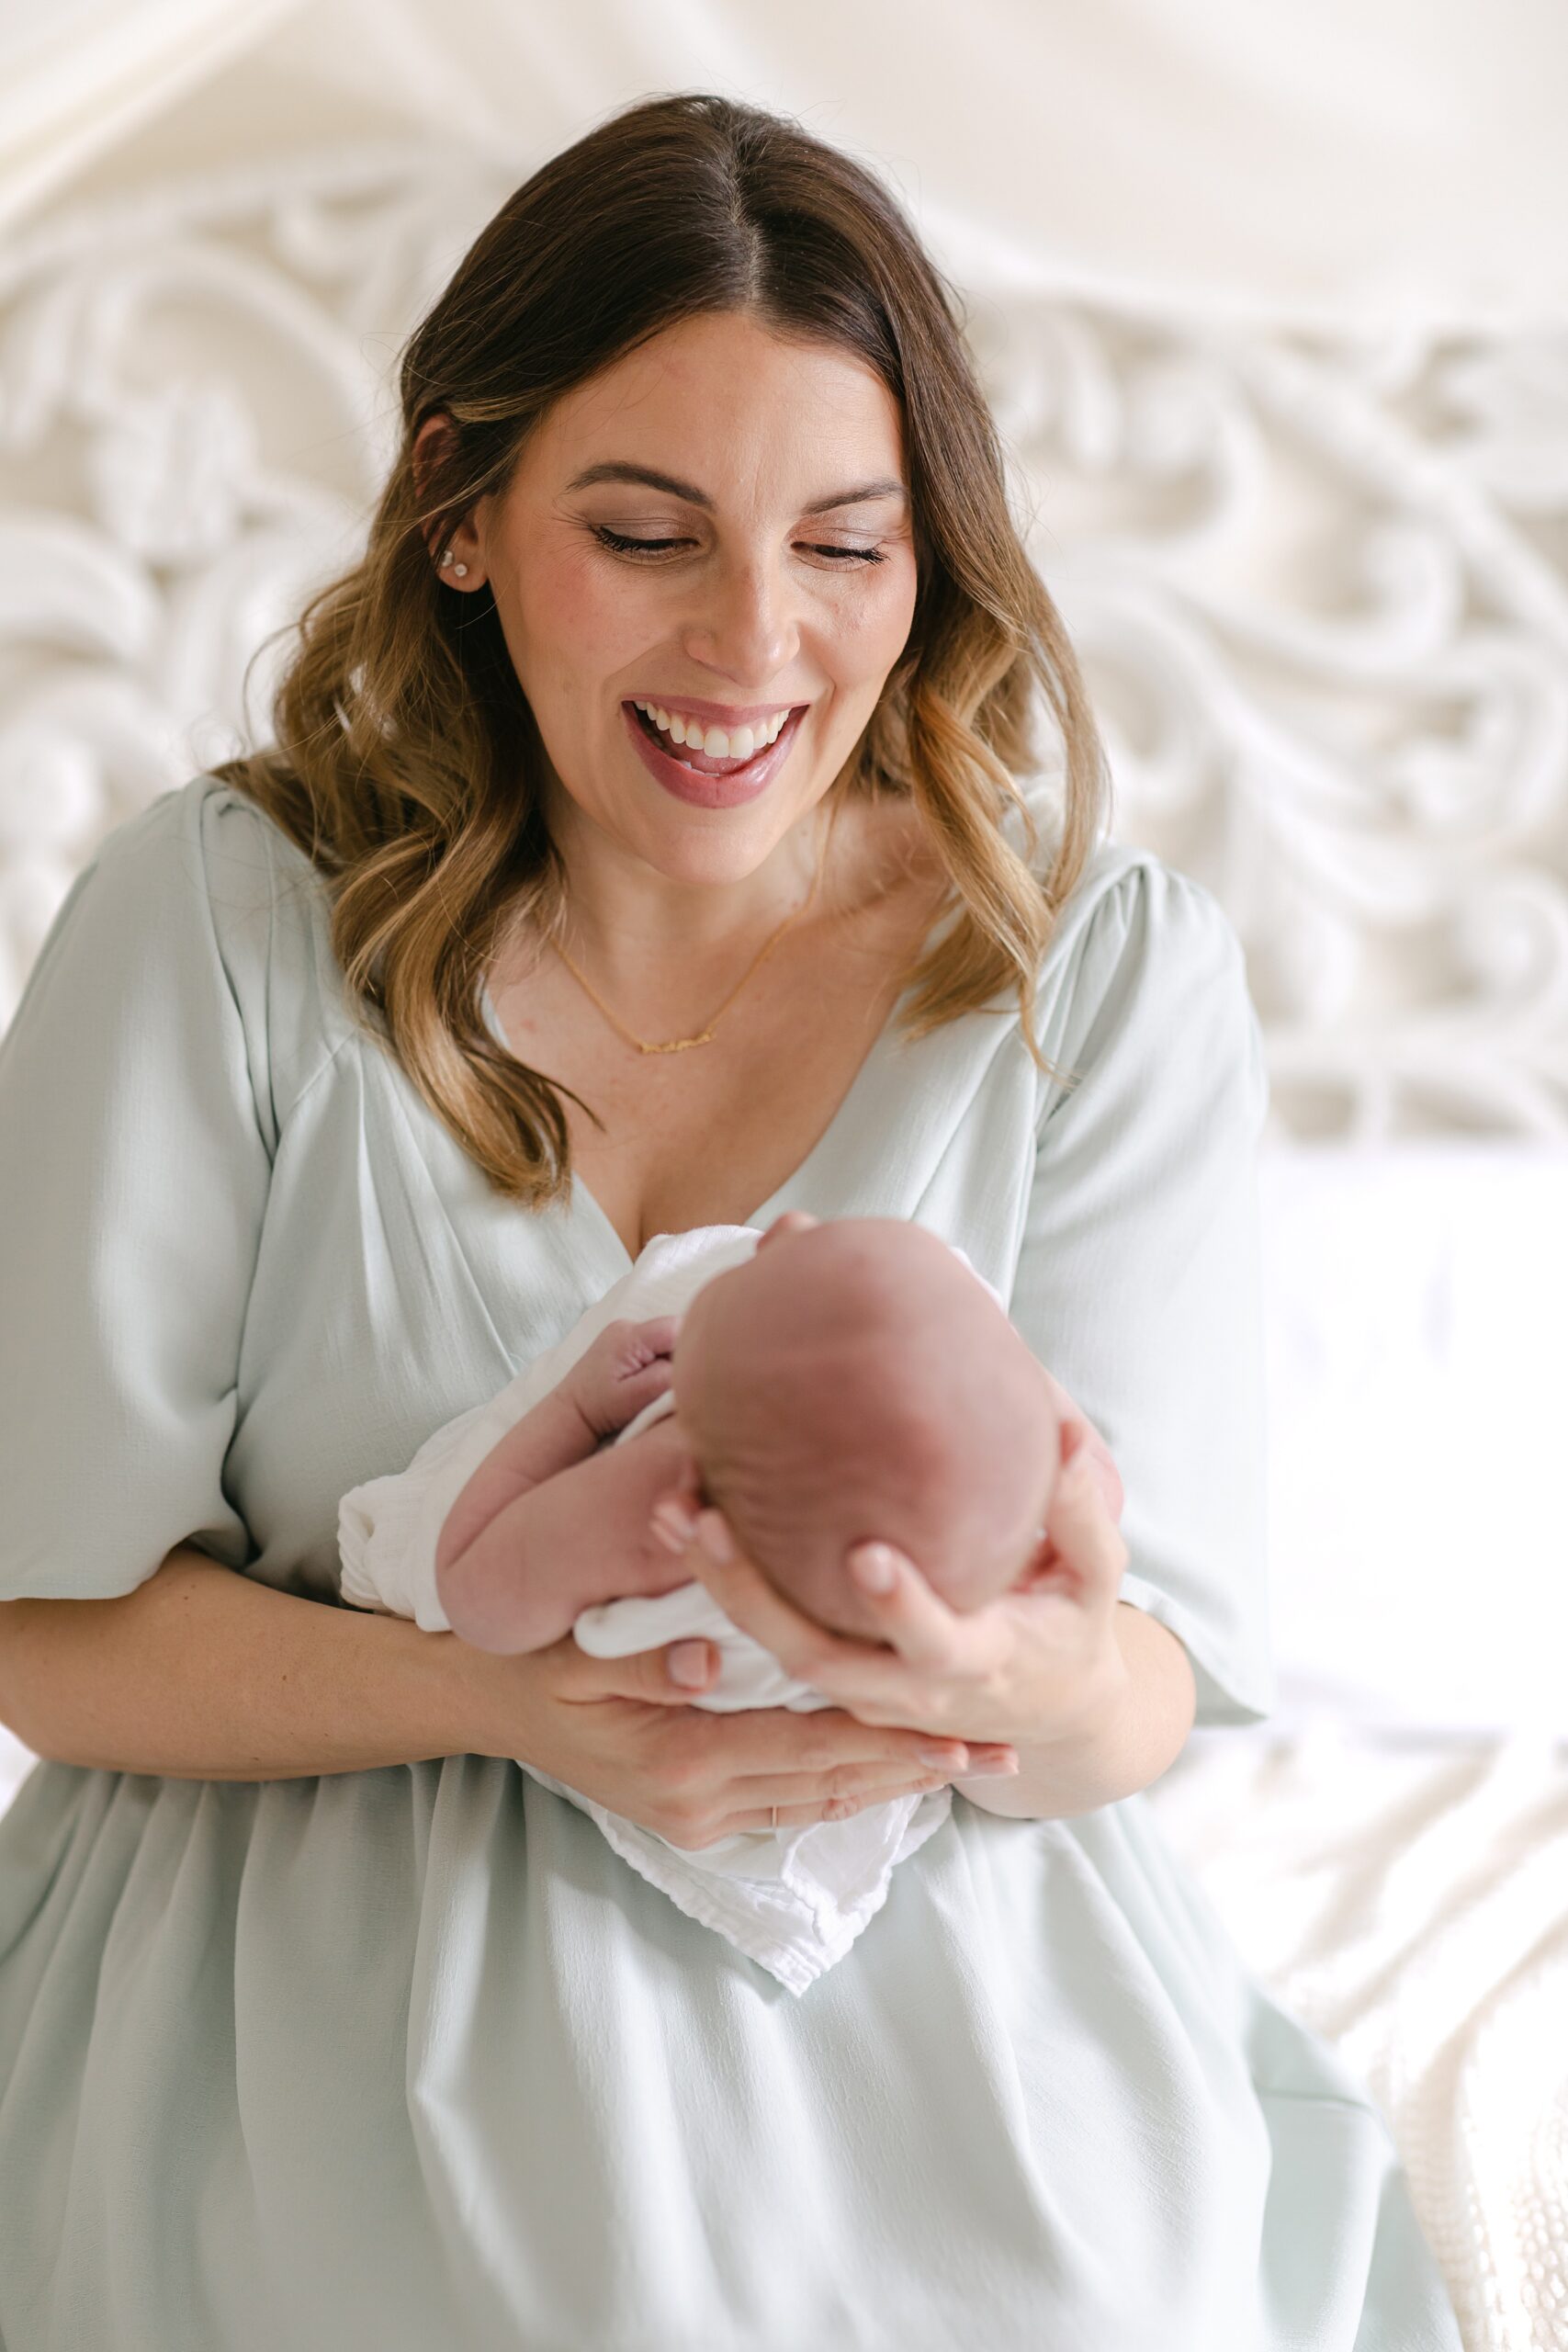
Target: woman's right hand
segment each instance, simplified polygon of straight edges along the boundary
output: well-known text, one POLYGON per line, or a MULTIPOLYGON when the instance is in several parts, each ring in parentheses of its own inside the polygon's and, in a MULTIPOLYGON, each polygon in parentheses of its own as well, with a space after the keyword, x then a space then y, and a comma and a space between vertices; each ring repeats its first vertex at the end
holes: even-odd
POLYGON ((536 1653, 501 1657, 459 1645, 469 1752, 521 1760, 684 1849, 700 1849, 734 1832, 773 1827, 789 1827, 843 1818, 865 1807, 992 1769, 1010 1769, 1014 1751, 895 1727, 864 1725, 840 1708, 799 1713, 780 1707, 715 1713, 689 1703, 717 1677, 717 1652, 708 1642, 684 1642, 613 1660, 591 1657, 570 1635, 536 1653), (696 1682, 673 1680, 672 1662, 699 1666, 696 1682))

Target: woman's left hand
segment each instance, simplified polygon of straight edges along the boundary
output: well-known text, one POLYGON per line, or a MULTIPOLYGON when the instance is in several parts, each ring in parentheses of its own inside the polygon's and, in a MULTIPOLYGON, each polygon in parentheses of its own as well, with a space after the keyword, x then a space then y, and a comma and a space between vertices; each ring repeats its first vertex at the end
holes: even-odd
POLYGON ((1126 1670, 1115 1634, 1116 1598, 1128 1556, 1089 1446, 1075 1432, 1044 1521, 1045 1536, 1029 1570, 1011 1589, 976 1611, 951 1611, 904 1552, 887 1544, 868 1541, 852 1548, 846 1566, 882 1624, 884 1646, 833 1634, 796 1610, 737 1548, 722 1513, 708 1507, 693 1515, 689 1495, 665 1497, 688 1528, 684 1563, 736 1623, 770 1651, 789 1672, 867 1724, 911 1727, 968 1741, 1032 1747, 1077 1736, 1113 1704, 1126 1670), (705 1546, 710 1535, 731 1554, 720 1559, 705 1546))

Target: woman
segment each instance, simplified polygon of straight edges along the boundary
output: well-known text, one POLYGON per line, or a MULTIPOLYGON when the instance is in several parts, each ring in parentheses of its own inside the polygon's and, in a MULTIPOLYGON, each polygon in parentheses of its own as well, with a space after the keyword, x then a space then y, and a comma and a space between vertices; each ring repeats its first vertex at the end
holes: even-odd
POLYGON ((1382 2123, 1329 2052, 1251 1986, 1141 1800, 1190 1726, 1266 1713, 1252 1163, 1265 1080, 1235 939, 1209 897, 1152 858, 1100 841, 1103 772, 1070 650, 1009 520, 997 444, 939 279, 877 183, 787 123, 718 100, 678 96, 630 109, 544 168, 484 230, 405 355, 402 445, 360 566, 314 603, 276 706, 278 749, 169 794, 107 842, 51 932, 0 1064, 1 1713, 43 1757, 0 1830, 0 2334, 10 2352, 484 2347, 1068 2346, 1086 2352, 1452 2347, 1458 2340, 1382 2123), (831 1713, 717 1717, 689 1707, 713 1656, 501 1657, 335 1608, 335 1502, 558 1340, 656 1232, 793 1212, 913 1216, 961 1246, 1111 1447, 1127 1488, 1122 1537, 1093 1485, 1062 1481, 1052 1583, 958 1624, 896 1559, 886 1649, 822 1644, 735 1562, 704 1568, 737 1614, 833 1685, 831 1713), (514 1757, 688 1844, 953 1780, 962 1798, 849 1956, 799 2003, 649 1887, 514 1757), (1041 697, 1065 752, 1060 791, 1028 785, 1041 697))

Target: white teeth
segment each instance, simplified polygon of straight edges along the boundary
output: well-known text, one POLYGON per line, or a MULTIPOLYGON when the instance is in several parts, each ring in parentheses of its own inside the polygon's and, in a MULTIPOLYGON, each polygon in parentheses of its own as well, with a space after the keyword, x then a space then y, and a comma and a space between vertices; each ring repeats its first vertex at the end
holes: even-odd
POLYGON ((635 707, 645 713, 660 731, 667 733, 674 742, 713 757, 750 760, 759 750, 774 742, 792 714, 789 709, 781 710, 756 727, 742 726, 730 732, 716 725, 705 729, 701 721, 645 701, 637 701, 635 707))

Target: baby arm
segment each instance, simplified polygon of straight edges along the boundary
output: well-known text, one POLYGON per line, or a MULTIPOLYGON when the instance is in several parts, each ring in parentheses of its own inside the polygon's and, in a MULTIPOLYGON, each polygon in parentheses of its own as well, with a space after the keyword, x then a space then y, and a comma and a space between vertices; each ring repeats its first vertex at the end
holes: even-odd
POLYGON ((689 1453, 671 1416, 622 1446, 605 1443, 670 1385, 675 1318, 665 1317, 639 1324, 623 1321, 606 1327, 555 1388, 505 1433, 473 1474, 447 1514, 436 1545, 436 1595, 455 1633, 479 1647, 508 1654, 541 1647, 567 1634, 581 1609, 626 1594, 660 1592, 683 1580, 677 1566, 648 1532, 648 1513, 654 1497, 677 1476, 689 1453))
POLYGON ((507 1505, 556 1474, 584 1461, 670 1386, 675 1317, 662 1317, 637 1323, 624 1319, 606 1325, 547 1396, 505 1431, 460 1491, 443 1526, 437 1550, 437 1589, 446 1565, 460 1556, 507 1505))

